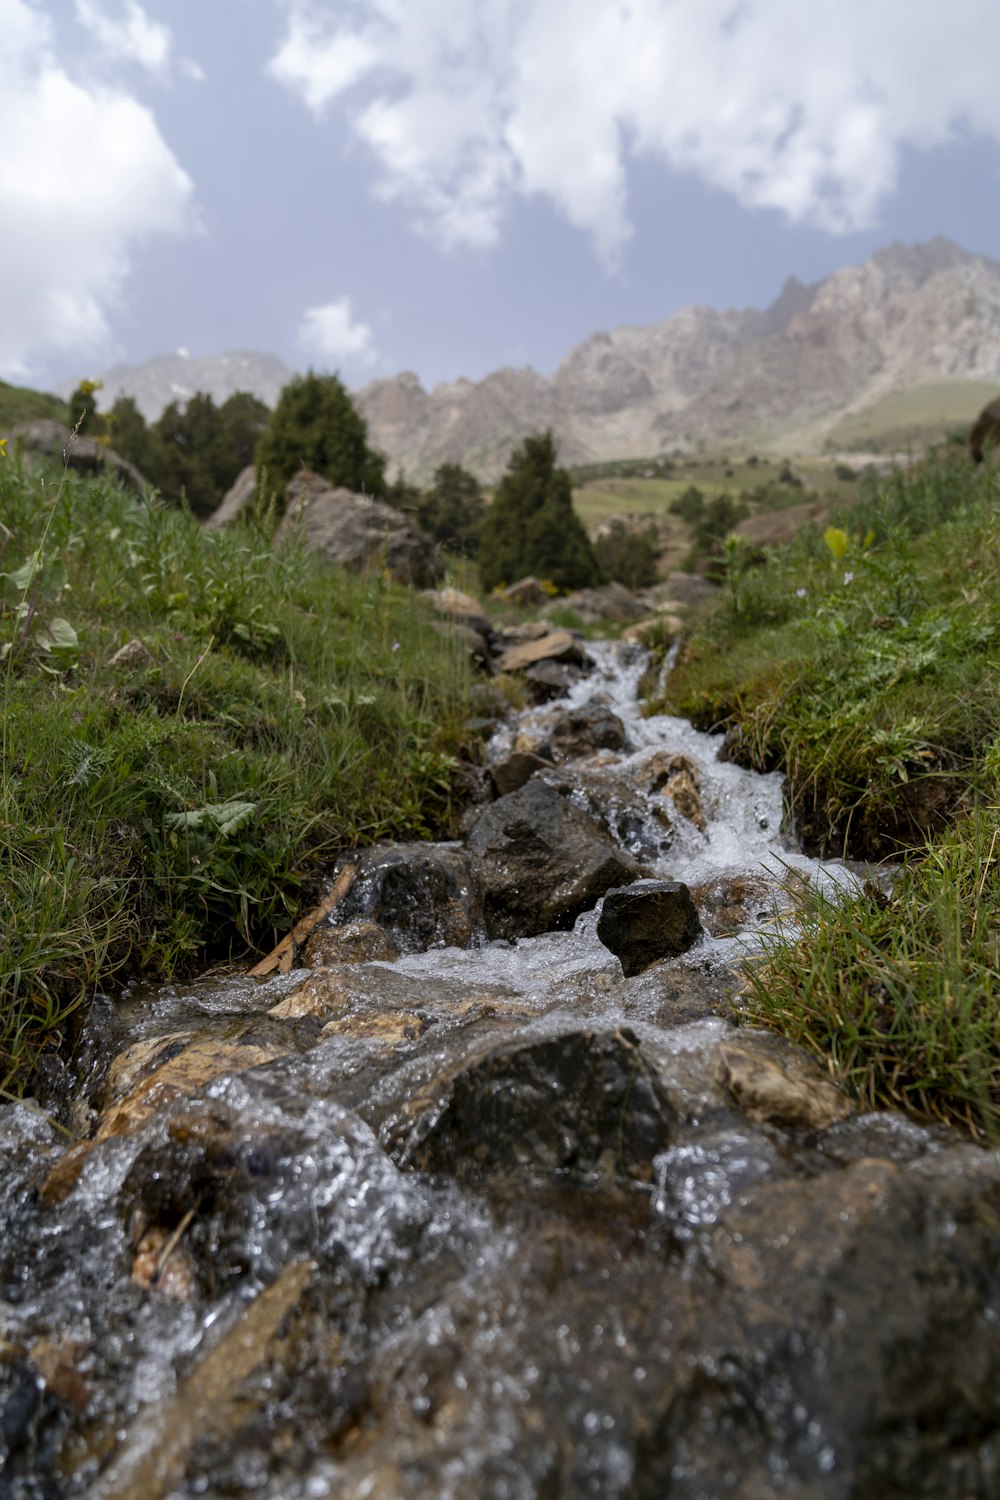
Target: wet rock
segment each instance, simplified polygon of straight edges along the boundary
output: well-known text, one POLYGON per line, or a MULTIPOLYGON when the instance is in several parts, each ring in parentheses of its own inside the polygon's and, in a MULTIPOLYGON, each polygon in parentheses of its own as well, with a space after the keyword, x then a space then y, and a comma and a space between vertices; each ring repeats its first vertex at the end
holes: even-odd
POLYGON ((375 921, 390 934, 402 952, 423 951, 432 947, 450 946, 467 947, 482 924, 479 894, 465 853, 455 845, 414 844, 379 845, 359 854, 356 880, 335 914, 340 924, 362 919, 375 921))
POLYGON ((593 699, 578 708, 555 713, 551 721, 549 737, 551 745, 559 757, 567 759, 582 758, 603 749, 618 751, 624 748, 626 741, 625 728, 620 718, 604 703, 597 699, 593 699))
POLYGON ((570 690, 585 674, 584 669, 572 663, 544 660, 529 667, 522 675, 530 701, 534 704, 542 704, 565 696, 570 690))
MULTIPOLYGON (((146 1119, 179 1097, 194 1093, 218 1077, 255 1068, 287 1054, 292 1045, 275 1037, 256 1041, 180 1032, 161 1036, 134 1044, 116 1058, 109 1069, 102 1094, 102 1109, 96 1135, 98 1141, 131 1133, 146 1119)), ((249 1030, 249 1024, 236 1029, 249 1030)))
POLYGON ((473 1061, 434 1086, 435 1102, 399 1148, 406 1165, 476 1181, 495 1173, 542 1172, 651 1181, 654 1156, 668 1144, 676 1120, 673 1108, 635 1038, 627 1028, 609 1032, 585 1031, 503 1046, 473 1061))
POLYGON ((380 924, 370 919, 359 919, 347 922, 337 927, 320 927, 313 932, 304 948, 303 961, 306 967, 313 968, 334 965, 378 961, 392 963, 400 956, 399 946, 380 924))
POLYGON ((504 649, 497 662, 498 670, 504 672, 522 671, 543 660, 552 660, 569 663, 579 667, 586 663, 586 655, 578 639, 568 631, 548 631, 538 638, 516 643, 504 649))
POLYGON ((575 765, 568 770, 561 769, 554 782, 598 820, 609 836, 639 860, 655 860, 670 850, 674 837, 674 822, 667 804, 648 801, 636 787, 631 771, 618 771, 613 767, 600 767, 597 756, 589 758, 586 766, 575 765))
POLYGON ((498 800, 480 814, 468 835, 467 848, 476 861, 483 894, 486 925, 489 936, 509 938, 571 927, 577 916, 594 905, 607 890, 642 873, 637 863, 607 837, 600 825, 555 788, 536 777, 519 790, 498 800))
POLYGON ((715 938, 734 934, 751 925, 764 921, 775 914, 779 889, 762 877, 741 874, 734 876, 719 876, 692 887, 692 895, 704 927, 715 938))
POLYGON ((687 950, 704 934, 688 887, 681 882, 647 880, 607 892, 596 931, 601 942, 620 958, 625 976, 637 975, 662 958, 673 957, 687 950))
POLYGON ((190 1301, 197 1291, 197 1274, 190 1252, 182 1242, 183 1224, 172 1229, 160 1224, 148 1226, 139 1235, 132 1264, 131 1279, 135 1284, 179 1301, 190 1301))
POLYGON ((536 753, 516 749, 512 754, 491 767, 492 779, 498 796, 502 797, 520 789, 536 772, 554 769, 554 762, 536 753))
POLYGON ((823 1073, 814 1060, 782 1043, 777 1046, 769 1045, 771 1038, 746 1034, 740 1041, 726 1044, 720 1050, 721 1077, 726 1087, 739 1108, 751 1119, 760 1123, 772 1123, 795 1129, 822 1131, 854 1114, 853 1104, 823 1073))
POLYGON ((646 760, 637 774, 638 783, 651 795, 665 795, 669 798, 680 815, 693 823, 703 833, 706 825, 701 796, 701 779, 697 768, 690 758, 681 754, 659 751, 646 760))

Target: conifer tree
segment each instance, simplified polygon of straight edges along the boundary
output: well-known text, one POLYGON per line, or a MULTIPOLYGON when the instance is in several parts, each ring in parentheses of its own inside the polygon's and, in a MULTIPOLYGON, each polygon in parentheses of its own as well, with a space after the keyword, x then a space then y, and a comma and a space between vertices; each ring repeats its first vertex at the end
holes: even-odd
POLYGON ((572 489, 568 471, 556 467, 556 449, 551 431, 527 437, 513 454, 482 525, 479 558, 480 581, 487 591, 530 574, 555 585, 560 592, 602 583, 602 572, 588 537, 572 506, 572 489))
POLYGON ((286 384, 257 446, 255 459, 258 475, 269 492, 281 493, 298 469, 308 468, 328 479, 330 483, 381 499, 386 491, 385 458, 368 446, 367 425, 339 378, 309 373, 286 384))

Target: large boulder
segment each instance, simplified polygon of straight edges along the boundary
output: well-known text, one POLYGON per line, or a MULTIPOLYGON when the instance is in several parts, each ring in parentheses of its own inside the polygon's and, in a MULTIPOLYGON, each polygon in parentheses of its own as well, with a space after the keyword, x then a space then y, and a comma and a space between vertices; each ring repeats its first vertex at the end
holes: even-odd
POLYGON ((80 473, 101 474, 114 478, 142 499, 150 486, 138 469, 113 449, 93 440, 74 433, 67 427, 53 419, 42 418, 13 426, 9 435, 11 447, 19 447, 27 458, 40 457, 53 459, 80 473))
POLYGON ((477 863, 483 893, 487 931, 491 937, 513 938, 570 928, 579 914, 593 907, 608 889, 635 880, 642 872, 635 860, 610 839, 599 823, 569 800, 568 789, 559 790, 536 776, 516 791, 499 799, 481 812, 468 835, 467 846, 477 863))
POLYGON ((385 570, 394 582, 424 588, 433 587, 443 575, 443 565, 435 542, 399 511, 386 504, 342 487, 338 488, 311 471, 301 469, 287 486, 284 497, 285 514, 274 539, 276 545, 291 535, 300 535, 307 546, 351 571, 385 570))
POLYGON ((255 466, 251 464, 242 469, 215 511, 205 520, 205 529, 211 531, 217 530, 233 521, 254 503, 257 491, 256 471, 255 466))
POLYGON ((986 445, 995 446, 1000 445, 1000 396, 986 405, 972 427, 969 438, 970 453, 974 462, 978 463, 982 462, 986 445))

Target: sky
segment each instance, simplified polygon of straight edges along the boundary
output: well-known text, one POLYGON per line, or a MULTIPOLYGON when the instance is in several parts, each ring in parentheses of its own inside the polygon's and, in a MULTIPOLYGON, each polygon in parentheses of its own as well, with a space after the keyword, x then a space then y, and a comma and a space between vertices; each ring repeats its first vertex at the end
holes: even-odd
POLYGON ((278 355, 293 367, 337 371, 350 386, 411 369, 427 387, 513 364, 551 373, 570 348, 598 329, 657 322, 693 302, 721 308, 768 306, 789 274, 813 282, 893 241, 918 242, 943 233, 968 249, 1000 258, 1000 0, 756 0, 0 0, 0 378, 44 389, 183 347, 198 355, 253 349, 278 355))

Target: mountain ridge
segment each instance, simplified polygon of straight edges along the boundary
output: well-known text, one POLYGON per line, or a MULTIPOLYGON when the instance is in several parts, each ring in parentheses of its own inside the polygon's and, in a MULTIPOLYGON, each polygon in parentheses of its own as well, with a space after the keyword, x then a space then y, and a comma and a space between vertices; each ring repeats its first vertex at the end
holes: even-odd
MULTIPOLYGON (((939 237, 920 244, 884 246, 859 265, 844 267, 809 285, 790 275, 769 308, 717 310, 701 304, 683 308, 657 323, 594 331, 570 350, 550 377, 530 368, 494 370, 478 381, 461 378, 426 389, 411 370, 373 381, 353 393, 375 444, 412 480, 427 480, 442 461, 459 461, 489 480, 501 473, 511 450, 527 433, 551 426, 565 464, 576 465, 737 443, 822 445, 842 422, 896 393, 944 383, 968 383, 970 402, 979 399, 983 384, 1000 384, 1000 262, 939 237)), ((222 400, 235 389, 250 389, 270 405, 293 372, 274 357, 249 353, 194 359, 182 352, 107 373, 100 403, 107 407, 119 392, 133 395, 145 415, 196 387, 222 400)))

